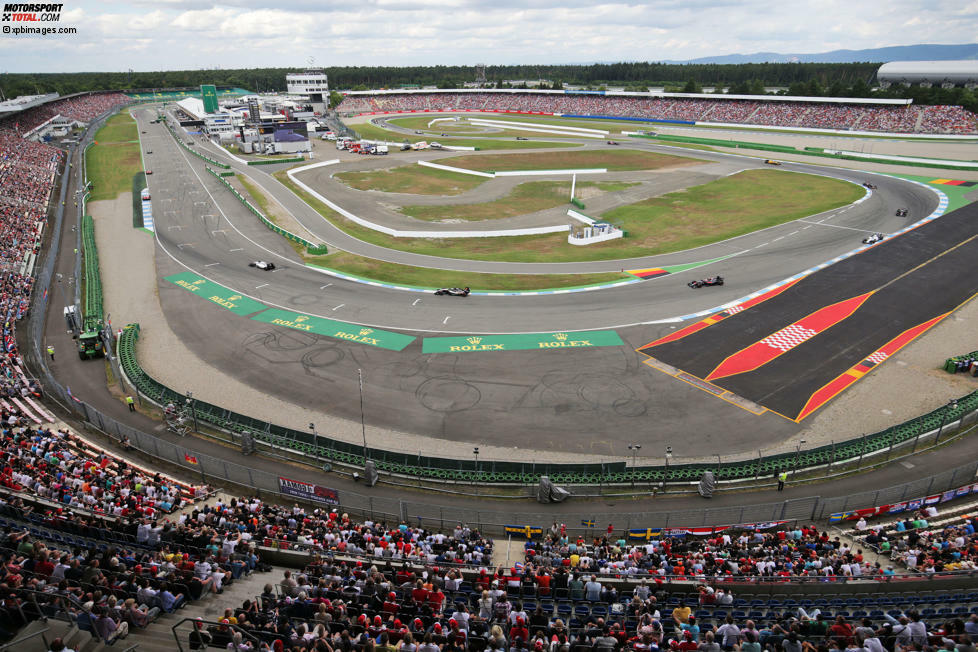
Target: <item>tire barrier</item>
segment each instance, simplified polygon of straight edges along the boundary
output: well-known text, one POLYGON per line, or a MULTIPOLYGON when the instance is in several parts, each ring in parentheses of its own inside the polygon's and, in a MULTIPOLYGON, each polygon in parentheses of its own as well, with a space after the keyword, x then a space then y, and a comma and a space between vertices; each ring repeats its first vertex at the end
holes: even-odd
POLYGON ((81 224, 85 290, 84 295, 84 307, 83 330, 88 331, 99 330, 103 323, 103 294, 101 282, 98 255, 95 239, 93 218, 89 215, 83 215, 81 224))
POLYGON ((242 195, 229 183, 225 177, 229 176, 233 176, 233 173, 220 173, 206 166, 205 169, 213 176, 228 190, 264 224, 267 228, 291 241, 304 246, 310 255, 323 255, 327 253, 327 246, 323 244, 315 244, 278 226, 268 219, 264 214, 242 195))
MULTIPOLYGON (((366 449, 367 456, 380 471, 395 475, 445 483, 532 485, 545 475, 558 485, 623 485, 631 483, 694 483, 708 470, 720 481, 748 481, 763 477, 770 478, 783 471, 799 472, 864 458, 937 432, 936 440, 944 433, 970 425, 978 416, 978 390, 933 411, 874 434, 808 450, 761 457, 750 460, 715 464, 699 463, 627 467, 624 462, 579 464, 453 459, 416 455, 371 448, 366 449)), ((321 465, 325 461, 355 467, 364 466, 364 449, 363 445, 334 440, 325 435, 278 426, 201 401, 194 401, 196 419, 221 430, 237 434, 248 432, 258 441, 277 449, 291 451, 310 458, 309 464, 321 465)), ((135 342, 139 332, 139 324, 129 324, 119 339, 119 357, 126 375, 142 394, 161 405, 169 403, 183 404, 187 397, 161 384, 142 370, 135 356, 135 342)))
POLYGON ((959 372, 972 373, 972 375, 978 376, 978 351, 974 351, 964 355, 956 356, 946 359, 943 367, 946 372, 953 374, 959 372))

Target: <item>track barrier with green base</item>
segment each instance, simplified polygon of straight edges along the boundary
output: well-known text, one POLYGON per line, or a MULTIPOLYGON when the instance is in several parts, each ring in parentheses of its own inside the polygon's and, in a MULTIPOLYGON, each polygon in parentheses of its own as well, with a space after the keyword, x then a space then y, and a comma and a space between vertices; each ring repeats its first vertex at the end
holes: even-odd
MULTIPOLYGON (((813 468, 839 464, 891 449, 896 445, 914 442, 923 435, 936 432, 938 436, 950 425, 959 422, 959 428, 973 423, 978 415, 978 390, 933 411, 876 433, 804 451, 786 453, 727 463, 698 463, 627 467, 624 462, 611 462, 572 464, 525 461, 462 460, 368 448, 367 455, 380 471, 424 480, 473 484, 536 484, 544 474, 557 484, 576 485, 676 482, 696 482, 705 471, 713 472, 718 480, 729 481, 769 478, 780 471, 803 472, 813 468)), ((292 451, 308 457, 310 464, 320 465, 325 461, 362 468, 364 448, 361 444, 335 440, 324 434, 295 430, 250 417, 201 401, 195 401, 196 418, 218 429, 238 434, 248 431, 257 440, 275 448, 292 451)), ((129 324, 119 339, 119 356, 126 375, 143 395, 162 405, 168 403, 183 404, 187 397, 161 384, 141 370, 135 355, 135 342, 139 334, 139 324, 129 324)))
POLYGON ((218 172, 206 166, 205 169, 213 176, 228 190, 268 228, 291 241, 304 246, 310 255, 323 255, 327 253, 327 249, 326 245, 313 243, 275 224, 270 220, 256 207, 236 190, 225 178, 226 174, 218 172))
POLYGON ((247 161, 247 165, 251 166, 260 165, 266 165, 299 162, 305 162, 305 158, 301 157, 295 157, 273 160, 255 160, 247 161))
POLYGON ((186 144, 170 125, 168 122, 164 122, 166 127, 176 142, 186 151, 212 165, 226 170, 230 169, 230 165, 217 161, 197 151, 186 144))
POLYGON ((141 195, 143 189, 147 187, 145 172, 141 171, 134 175, 132 185, 133 228, 141 228, 144 226, 143 219, 142 202, 141 195))
POLYGON ((93 218, 89 215, 83 215, 81 224, 84 269, 83 273, 85 282, 83 329, 87 331, 100 329, 103 323, 103 292, 101 283, 98 254, 95 239, 93 218))

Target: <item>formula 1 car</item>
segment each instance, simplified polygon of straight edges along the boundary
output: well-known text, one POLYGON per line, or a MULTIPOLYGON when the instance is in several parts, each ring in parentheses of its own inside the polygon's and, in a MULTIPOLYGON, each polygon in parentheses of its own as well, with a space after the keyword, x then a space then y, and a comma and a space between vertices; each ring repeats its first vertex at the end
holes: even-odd
POLYGON ((271 271, 276 268, 274 263, 259 260, 249 263, 249 267, 254 267, 261 270, 267 271, 271 271))
POLYGON ((616 141, 610 140, 606 142, 609 145, 616 145, 620 144, 616 141))
POLYGON ((881 241, 885 238, 884 234, 880 233, 874 233, 862 239, 862 244, 874 244, 881 241))
POLYGON ((717 276, 709 277, 705 279, 691 281, 687 284, 689 288, 697 289, 706 286, 722 286, 724 283, 724 278, 718 275, 717 276))
POLYGON ((152 175, 153 173, 153 171, 151 170, 146 170, 145 173, 147 175, 152 175))
POLYGON ((863 186, 868 189, 873 190, 877 189, 877 186, 871 183, 867 182, 863 182, 863 186))
POLYGON ((434 294, 438 296, 444 295, 465 297, 469 295, 470 291, 469 287, 461 288, 454 287, 452 288, 442 288, 435 291, 434 294))
POLYGON ((906 208, 899 208, 898 210, 897 208, 895 215, 899 217, 906 217, 908 214, 908 209, 906 208))
POLYGON ((516 139, 518 141, 528 141, 529 139, 529 138, 521 136, 517 136, 516 139))
POLYGON ((779 166, 782 165, 780 161, 770 159, 766 159, 764 162, 769 165, 779 166))

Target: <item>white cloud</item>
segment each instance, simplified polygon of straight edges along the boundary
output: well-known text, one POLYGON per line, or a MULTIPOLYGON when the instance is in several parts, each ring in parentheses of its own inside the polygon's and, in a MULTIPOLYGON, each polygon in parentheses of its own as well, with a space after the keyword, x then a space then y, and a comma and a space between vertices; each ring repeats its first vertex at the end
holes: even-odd
POLYGON ((78 27, 78 35, 43 39, 0 37, 6 71, 148 70, 226 67, 301 66, 311 56, 321 65, 346 65, 529 64, 688 59, 702 56, 760 52, 798 53, 879 47, 907 43, 966 43, 978 41, 978 0, 963 0, 950 6, 915 0, 811 0, 806 3, 773 3, 768 0, 368 0, 352 3, 335 0, 225 0, 219 3, 202 0, 80 0, 63 13, 62 25, 78 27))

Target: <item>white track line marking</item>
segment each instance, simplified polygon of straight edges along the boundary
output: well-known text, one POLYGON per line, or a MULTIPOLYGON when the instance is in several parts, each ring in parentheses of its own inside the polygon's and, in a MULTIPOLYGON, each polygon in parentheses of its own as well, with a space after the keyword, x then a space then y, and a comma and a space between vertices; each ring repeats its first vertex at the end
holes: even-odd
POLYGON ((345 302, 344 304, 340 304, 332 309, 332 311, 335 311, 344 306, 345 306, 345 302))
POLYGON ((237 248, 229 250, 229 252, 234 252, 241 251, 244 249, 242 248, 237 248))
POLYGON ((771 244, 769 242, 765 242, 756 246, 755 249, 758 248, 759 248, 769 245, 767 244, 771 244))
POLYGON ((812 225, 810 224, 802 228, 802 230, 806 230, 810 228, 811 228, 812 225))
POLYGON ((785 238, 783 237, 785 236, 781 236, 779 237, 774 239, 770 242, 777 242, 785 238))
POLYGON ((447 322, 450 318, 450 316, 446 316, 446 317, 443 321, 443 325, 446 324, 447 324, 447 322))
POLYGON ((331 286, 334 285, 331 283, 329 283, 320 287, 321 290, 331 286))
POLYGON ((205 268, 208 267, 221 264, 218 262, 213 262, 215 263, 205 264, 204 266, 205 268))
POLYGON ((862 233, 876 233, 876 231, 873 231, 844 226, 832 224, 816 223, 819 225, 832 228, 848 230, 856 231, 862 233))
POLYGON ((182 250, 182 248, 192 246, 195 244, 193 243, 186 243, 182 244, 178 244, 177 246, 182 250))
POLYGON ((257 285, 255 289, 259 289, 267 286, 269 284, 265 283, 267 284, 263 284, 258 286, 257 285))
POLYGON ((417 305, 417 303, 421 301, 421 299, 419 298, 412 303, 412 306, 417 305))

